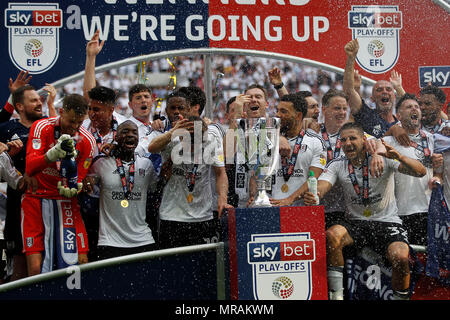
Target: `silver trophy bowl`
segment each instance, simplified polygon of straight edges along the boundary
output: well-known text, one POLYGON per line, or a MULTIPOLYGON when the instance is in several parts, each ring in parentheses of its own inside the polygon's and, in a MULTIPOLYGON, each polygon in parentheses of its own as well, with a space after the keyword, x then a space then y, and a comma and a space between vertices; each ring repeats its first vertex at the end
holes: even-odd
POLYGON ((238 131, 237 141, 237 165, 245 165, 248 175, 248 189, 250 198, 254 197, 254 201, 248 206, 253 207, 272 207, 271 206, 266 190, 271 188, 272 174, 279 164, 279 147, 280 125, 280 119, 275 117, 263 118, 236 119, 238 131))

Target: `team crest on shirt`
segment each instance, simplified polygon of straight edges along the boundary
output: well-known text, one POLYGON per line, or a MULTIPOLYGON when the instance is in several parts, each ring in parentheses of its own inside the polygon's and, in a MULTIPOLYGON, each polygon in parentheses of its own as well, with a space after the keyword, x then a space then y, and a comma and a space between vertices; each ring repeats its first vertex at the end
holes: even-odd
POLYGON ((32 247, 32 246, 34 242, 33 237, 27 237, 26 240, 26 244, 28 248, 32 247))
POLYGON ((381 134, 382 132, 381 125, 378 124, 374 126, 372 131, 375 136, 377 136, 381 134))
POLYGON ((41 148, 41 139, 33 139, 32 141, 32 145, 33 149, 37 150, 41 148))
POLYGON ((419 161, 423 163, 425 157, 422 151, 421 151, 417 149, 414 150, 415 155, 418 159, 419 161))
POLYGON ((145 169, 143 168, 139 168, 138 173, 140 176, 145 176, 145 169))
POLYGON ((415 155, 417 158, 424 166, 428 168, 432 168, 432 164, 431 157, 429 157, 425 156, 424 152, 420 150, 416 149, 414 151, 415 155))

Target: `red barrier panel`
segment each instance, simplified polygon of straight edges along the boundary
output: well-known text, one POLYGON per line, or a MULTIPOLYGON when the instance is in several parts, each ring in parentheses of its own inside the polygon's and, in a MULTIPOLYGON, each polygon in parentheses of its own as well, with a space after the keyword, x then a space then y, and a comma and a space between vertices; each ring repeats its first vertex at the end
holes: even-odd
POLYGON ((323 205, 312 207, 284 207, 237 209, 229 211, 226 219, 226 235, 224 240, 227 245, 228 250, 230 298, 242 300, 286 300, 327 300, 327 292, 324 213, 323 205))
MULTIPOLYGON (((437 279, 422 274, 416 284, 415 290, 414 291, 411 300, 450 300, 450 287, 442 285, 437 279)), ((417 254, 419 260, 425 265, 426 263, 426 254, 422 253, 417 254)))

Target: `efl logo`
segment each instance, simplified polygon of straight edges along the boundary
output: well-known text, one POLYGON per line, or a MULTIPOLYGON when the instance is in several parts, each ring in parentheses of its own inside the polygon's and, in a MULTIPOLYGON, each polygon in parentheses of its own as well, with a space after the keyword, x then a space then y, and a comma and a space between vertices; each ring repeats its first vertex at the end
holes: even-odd
POLYGON ((432 85, 439 87, 447 88, 450 87, 450 66, 425 66, 423 67, 419 67, 419 80, 421 88, 426 87, 430 81, 432 85))
POLYGON ((356 59, 359 65, 365 70, 372 73, 383 73, 393 68, 398 60, 400 52, 399 41, 399 32, 402 28, 402 12, 399 11, 398 6, 352 6, 352 10, 348 14, 348 26, 352 31, 352 39, 358 39, 359 45, 359 51, 356 59))
POLYGON ((285 299, 308 300, 311 296, 311 276, 312 264, 315 260, 315 241, 311 239, 309 231, 302 233, 260 234, 251 236, 251 241, 247 243, 247 255, 248 263, 252 266, 253 280, 253 291, 255 299, 261 300, 278 298, 285 299), (289 290, 289 294, 277 294, 278 290, 274 290, 274 284, 279 282, 280 277, 291 281, 287 287, 283 289, 289 290))
POLYGON ((63 16, 58 4, 44 3, 40 4, 20 3, 10 3, 8 7, 5 11, 5 25, 8 29, 9 41, 8 40, 9 53, 11 60, 16 67, 22 70, 27 70, 32 74, 38 74, 49 70, 55 63, 59 55, 59 30, 62 26, 63 16))

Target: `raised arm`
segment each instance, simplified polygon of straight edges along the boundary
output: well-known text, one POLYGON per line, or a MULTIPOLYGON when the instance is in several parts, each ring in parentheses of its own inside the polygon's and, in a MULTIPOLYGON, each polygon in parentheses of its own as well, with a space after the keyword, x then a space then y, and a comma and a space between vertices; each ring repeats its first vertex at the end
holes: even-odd
POLYGON ((281 71, 276 67, 270 70, 269 70, 268 74, 270 82, 274 87, 274 88, 277 92, 279 97, 281 98, 283 96, 288 94, 288 92, 282 81, 281 75, 281 71))
POLYGON ((344 73, 343 86, 344 92, 348 95, 349 99, 349 104, 351 111, 353 115, 358 113, 362 106, 362 100, 359 94, 355 89, 354 84, 354 66, 356 58, 359 48, 358 39, 353 39, 345 45, 344 49, 346 53, 347 57, 344 73))
POLYGON ((55 107, 54 104, 55 99, 56 95, 56 90, 51 84, 47 83, 46 82, 46 86, 42 89, 46 91, 47 91, 49 95, 48 94, 47 102, 49 117, 55 117, 58 115, 55 107))
POLYGON ((402 86, 402 76, 396 71, 394 70, 391 72, 390 81, 393 86, 393 87, 397 94, 397 98, 399 98, 403 96, 406 93, 402 86))
POLYGON ((188 120, 189 119, 180 119, 175 123, 174 127, 162 134, 158 136, 151 140, 148 147, 148 151, 151 153, 158 153, 160 152, 171 142, 172 138, 172 134, 177 133, 176 131, 179 129, 183 129, 189 131, 189 130, 193 131, 193 122, 188 120))
POLYGON ((87 43, 86 48, 86 56, 85 69, 83 89, 83 94, 86 99, 89 99, 88 94, 89 90, 90 90, 96 86, 95 67, 96 61, 96 57, 102 49, 104 44, 104 39, 100 43, 99 36, 100 31, 97 30, 91 40, 87 43))
POLYGON ((29 83, 32 77, 31 75, 28 75, 29 72, 20 71, 15 80, 13 82, 12 78, 9 78, 9 83, 8 87, 11 94, 3 108, 0 111, 0 123, 3 122, 9 121, 11 117, 14 112, 14 108, 12 98, 12 93, 20 87, 25 85, 29 83))

